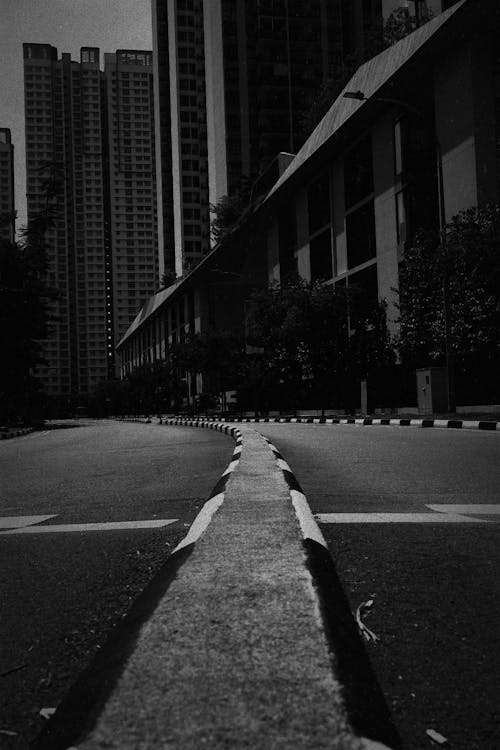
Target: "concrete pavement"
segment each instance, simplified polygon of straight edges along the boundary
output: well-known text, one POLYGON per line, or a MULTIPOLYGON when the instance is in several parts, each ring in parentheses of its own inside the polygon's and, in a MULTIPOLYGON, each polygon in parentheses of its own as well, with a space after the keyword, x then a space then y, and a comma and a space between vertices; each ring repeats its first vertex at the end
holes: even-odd
MULTIPOLYGON (((359 703, 354 714, 348 704, 355 687, 347 697, 338 676, 340 663, 332 647, 328 618, 332 615, 322 598, 321 572, 329 563, 310 547, 320 544, 317 539, 305 538, 291 502, 290 489, 280 465, 265 439, 249 428, 242 428, 241 460, 238 448, 198 525, 198 531, 178 547, 158 579, 146 590, 130 616, 67 696, 34 747, 55 750, 73 745, 83 750, 102 748, 295 748, 336 748, 346 750, 381 747, 375 740, 391 740, 393 748, 399 743, 369 669, 361 665, 359 675, 368 679, 372 693, 365 693, 367 714, 370 700, 379 707, 383 720, 371 728, 358 722, 354 731, 350 718, 364 712, 359 703)), ((357 633, 343 633, 344 642, 358 638, 353 650, 363 662, 363 651, 357 633)), ((315 536, 301 523, 307 537, 315 536)))

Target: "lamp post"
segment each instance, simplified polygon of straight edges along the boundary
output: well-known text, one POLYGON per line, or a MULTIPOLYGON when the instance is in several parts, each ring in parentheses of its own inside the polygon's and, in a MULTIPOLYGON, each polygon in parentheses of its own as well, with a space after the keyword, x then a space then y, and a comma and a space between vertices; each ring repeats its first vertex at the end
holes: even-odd
MULTIPOLYGON (((456 406, 455 397, 454 357, 451 347, 451 332, 449 308, 448 278, 444 272, 442 284, 444 327, 444 336, 447 386, 447 403, 449 412, 453 412, 456 406)), ((434 130, 431 130, 435 148, 438 186, 438 206, 439 226, 441 241, 445 242, 445 230, 446 224, 442 161, 442 152, 440 142, 434 130)), ((361 90, 344 92, 342 97, 362 101, 376 101, 396 105, 417 116, 421 120, 426 122, 430 119, 418 108, 405 101, 388 97, 367 97, 361 90)))

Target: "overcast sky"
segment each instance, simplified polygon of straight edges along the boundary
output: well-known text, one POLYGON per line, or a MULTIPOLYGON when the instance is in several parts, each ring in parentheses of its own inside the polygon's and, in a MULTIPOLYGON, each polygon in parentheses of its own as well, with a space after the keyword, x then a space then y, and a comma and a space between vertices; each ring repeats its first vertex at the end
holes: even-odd
POLYGON ((60 56, 62 52, 70 52, 73 59, 79 61, 79 49, 84 46, 95 46, 100 48, 102 62, 104 52, 113 52, 120 48, 141 49, 151 49, 151 0, 0 0, 0 127, 11 128, 15 151, 16 206, 18 213, 18 228, 26 221, 23 64, 22 46, 24 42, 47 43, 56 47, 60 56))

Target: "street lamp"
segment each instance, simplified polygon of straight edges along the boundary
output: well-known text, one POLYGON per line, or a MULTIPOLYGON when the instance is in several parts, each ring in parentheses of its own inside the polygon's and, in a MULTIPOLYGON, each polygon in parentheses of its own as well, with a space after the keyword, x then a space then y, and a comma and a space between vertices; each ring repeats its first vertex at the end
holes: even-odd
MULTIPOLYGON (((453 354, 451 350, 451 337, 449 313, 449 306, 448 281, 445 273, 442 284, 444 327, 445 359, 446 363, 448 411, 452 413, 455 409, 455 388, 453 354)), ((436 152, 438 187, 438 210, 440 235, 443 242, 445 239, 445 228, 446 224, 442 161, 442 151, 440 142, 433 128, 432 135, 436 152)), ((376 101, 396 105, 416 115, 421 120, 426 122, 430 119, 419 109, 405 101, 388 97, 367 97, 363 91, 357 90, 343 92, 343 98, 352 99, 360 101, 376 101)))

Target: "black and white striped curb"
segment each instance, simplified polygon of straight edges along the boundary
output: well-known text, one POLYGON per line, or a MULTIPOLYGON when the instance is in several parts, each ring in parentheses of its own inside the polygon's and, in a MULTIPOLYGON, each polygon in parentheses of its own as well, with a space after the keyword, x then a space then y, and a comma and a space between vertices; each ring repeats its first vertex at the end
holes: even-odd
POLYGON ((226 424, 193 419, 168 418, 159 420, 159 424, 191 426, 216 430, 232 436, 236 443, 230 463, 216 484, 204 505, 192 524, 187 535, 174 550, 172 555, 187 547, 193 546, 207 528, 214 514, 222 504, 227 483, 231 475, 238 466, 242 450, 242 436, 239 430, 226 424))
POLYGON ((152 422, 150 418, 138 417, 117 417, 113 418, 117 421, 136 423, 151 424, 152 422))
POLYGON ((406 426, 428 428, 435 427, 457 429, 475 429, 495 431, 500 431, 500 422, 483 420, 470 420, 422 418, 417 419, 409 418, 341 418, 319 417, 259 417, 255 418, 245 417, 220 417, 220 422, 241 423, 288 423, 343 425, 373 425, 406 426))
POLYGON ((265 438, 287 483, 291 499, 301 532, 306 565, 312 579, 323 626, 334 662, 334 669, 343 687, 345 705, 352 727, 364 739, 365 747, 376 747, 380 750, 401 747, 401 741, 388 710, 384 696, 372 668, 346 595, 337 574, 328 546, 311 510, 306 497, 298 481, 283 456, 270 440, 265 438), (376 741, 372 746, 370 740, 376 741))
POLYGON ((107 641, 61 701, 56 712, 47 722, 41 732, 31 745, 32 750, 68 750, 90 727, 95 711, 103 705, 120 674, 124 662, 133 648, 139 630, 153 614, 158 603, 165 594, 181 568, 193 552, 196 544, 204 533, 216 512, 222 505, 228 481, 238 465, 242 449, 242 434, 236 427, 198 420, 170 419, 166 423, 214 429, 234 437, 235 445, 231 460, 188 530, 187 534, 172 552, 159 571, 135 601, 123 619, 112 631, 107 641))
POLYGON ((0 432, 0 440, 4 440, 13 438, 26 435, 34 431, 34 428, 25 428, 11 432, 0 432))

